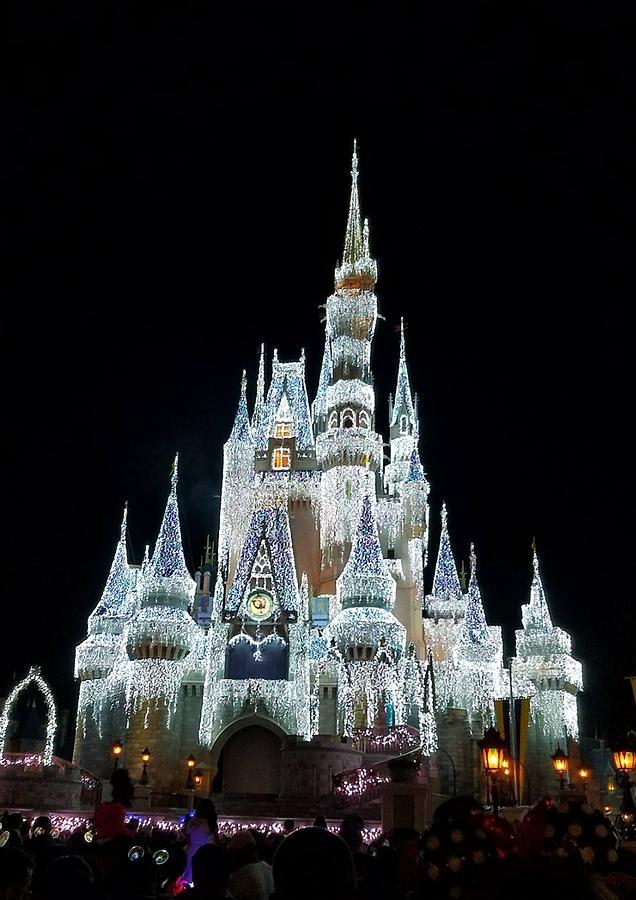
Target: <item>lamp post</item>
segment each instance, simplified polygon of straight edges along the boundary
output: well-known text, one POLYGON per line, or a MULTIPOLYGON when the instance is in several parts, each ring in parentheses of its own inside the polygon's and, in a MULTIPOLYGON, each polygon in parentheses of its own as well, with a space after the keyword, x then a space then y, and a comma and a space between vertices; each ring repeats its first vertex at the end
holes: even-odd
POLYGON ((565 789, 565 776, 567 775, 569 764, 569 759, 567 754, 557 744, 557 748, 555 752, 551 757, 553 768, 559 779, 560 792, 562 793, 565 789))
POLYGON ((147 766, 151 758, 151 754, 147 746, 141 753, 141 760, 143 764, 142 774, 140 780, 140 784, 144 786, 148 784, 148 779, 147 766))
POLYGON ((583 794, 587 800, 587 783, 590 776, 590 771, 588 767, 583 763, 578 770, 578 776, 583 787, 583 794))
POLYGON ((188 773, 186 783, 186 788, 190 793, 191 797, 190 802, 190 809, 193 809, 194 803, 195 779, 193 771, 197 763, 197 761, 193 754, 190 754, 186 761, 188 773))
POLYGON ((632 732, 627 737, 615 744, 612 750, 612 759, 614 767, 623 782, 623 796, 615 824, 618 832, 623 839, 630 840, 636 839, 636 808, 631 790, 632 784, 630 777, 636 770, 636 738, 632 732))
POLYGON ((118 739, 113 742, 111 749, 111 752, 114 758, 113 773, 117 770, 119 764, 119 760, 124 749, 123 745, 119 739, 118 739))
POLYGON ((497 817, 499 806, 498 787, 497 782, 498 774, 502 771, 507 749, 507 745, 498 732, 491 726, 485 733, 483 739, 478 742, 482 757, 482 761, 487 780, 490 779, 493 814, 497 817))

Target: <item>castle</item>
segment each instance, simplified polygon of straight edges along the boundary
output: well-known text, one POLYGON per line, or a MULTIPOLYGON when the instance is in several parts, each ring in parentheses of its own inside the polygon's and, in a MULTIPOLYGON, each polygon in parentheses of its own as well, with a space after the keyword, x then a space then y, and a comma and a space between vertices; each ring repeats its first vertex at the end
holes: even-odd
POLYGON ((265 353, 261 350, 255 404, 248 409, 245 373, 234 425, 225 446, 217 559, 209 546, 194 579, 186 566, 181 542, 175 461, 167 505, 154 549, 137 568, 127 563, 126 512, 103 595, 88 620, 88 636, 77 648, 75 670, 80 684, 74 761, 103 777, 112 769, 111 744, 121 738, 124 760, 134 774, 142 749, 150 749, 153 796, 165 798, 183 789, 186 757, 194 753, 202 774, 202 793, 320 797, 329 793, 333 774, 418 746, 442 792, 451 790, 447 758, 453 760, 456 790, 478 790, 479 769, 475 740, 491 722, 505 729, 502 700, 529 697, 529 723, 515 750, 535 791, 551 786, 548 753, 578 735, 577 694, 582 688, 582 667, 571 655, 571 638, 551 621, 535 552, 529 602, 522 607, 522 627, 516 634, 516 658, 505 662, 501 628, 487 623, 479 588, 474 548, 467 586, 460 578, 452 551, 445 507, 430 596, 424 590, 429 524, 429 484, 419 456, 419 414, 409 380, 405 334, 401 328, 395 396, 389 403, 389 458, 377 422, 370 352, 378 319, 377 266, 370 253, 369 227, 360 214, 357 155, 354 147, 351 194, 342 261, 335 271, 335 288, 325 305, 325 347, 317 390, 311 403, 305 377, 305 358, 283 363, 274 352, 267 386, 265 353))

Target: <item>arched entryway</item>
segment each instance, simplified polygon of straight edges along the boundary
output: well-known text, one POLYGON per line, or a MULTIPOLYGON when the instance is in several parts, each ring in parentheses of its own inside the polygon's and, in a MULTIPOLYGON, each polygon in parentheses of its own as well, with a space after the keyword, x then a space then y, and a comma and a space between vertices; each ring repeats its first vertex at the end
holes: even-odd
POLYGON ((246 794, 253 795, 278 795, 280 791, 281 775, 281 736, 270 728, 255 724, 250 724, 231 734, 223 746, 219 755, 217 773, 213 783, 213 793, 222 793, 226 795, 246 794))

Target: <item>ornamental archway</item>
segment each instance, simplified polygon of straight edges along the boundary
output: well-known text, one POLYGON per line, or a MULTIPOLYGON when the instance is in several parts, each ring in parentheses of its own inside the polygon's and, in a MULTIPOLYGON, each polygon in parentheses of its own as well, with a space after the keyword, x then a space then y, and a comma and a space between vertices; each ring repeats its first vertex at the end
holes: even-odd
POLYGON ((50 765, 52 762, 54 742, 57 728, 56 708, 54 699, 49 685, 41 675, 39 667, 31 667, 27 676, 13 688, 6 701, 0 720, 0 761, 5 757, 5 747, 8 729, 11 718, 18 696, 33 683, 43 695, 47 709, 47 722, 45 748, 42 757, 43 765, 50 765))
POLYGON ((246 716, 234 721, 219 737, 212 750, 212 769, 215 774, 213 781, 213 790, 227 794, 279 795, 281 782, 281 752, 286 734, 276 723, 264 717, 258 716, 246 716))

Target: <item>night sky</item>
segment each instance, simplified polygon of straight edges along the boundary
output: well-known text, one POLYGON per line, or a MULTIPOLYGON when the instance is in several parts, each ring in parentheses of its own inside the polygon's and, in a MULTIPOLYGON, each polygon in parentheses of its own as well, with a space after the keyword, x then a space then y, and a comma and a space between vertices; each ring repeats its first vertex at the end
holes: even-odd
POLYGON ((470 539, 475 541, 488 621, 504 625, 508 649, 530 587, 532 537, 536 538, 553 619, 573 634, 575 654, 583 662, 586 687, 582 707, 584 733, 615 731, 635 720, 627 676, 634 673, 634 498, 632 327, 636 136, 632 20, 613 4, 476 2, 342 5, 332 18, 320 4, 270 3, 219 12, 216 4, 14 3, 9 30, 14 60, 6 125, 10 155, 3 169, 14 285, 3 313, 4 448, 3 651, 0 660, 0 695, 35 662, 41 664, 63 705, 74 705, 73 653, 103 587, 114 549, 124 500, 128 500, 132 560, 140 563, 145 542, 154 542, 165 503, 173 454, 181 452, 180 497, 186 559, 197 564, 207 531, 217 532, 222 453, 238 400, 241 369, 247 367, 252 398, 260 341, 286 361, 307 348, 309 393, 313 399, 322 350, 321 305, 333 288, 333 266, 343 249, 352 138, 359 139, 362 202, 379 268, 379 321, 373 351, 379 429, 388 437, 386 399, 396 380, 399 316, 405 316, 411 381, 420 398, 421 456, 432 487, 432 547, 436 553, 441 500, 446 498, 455 555, 467 560, 470 539))

